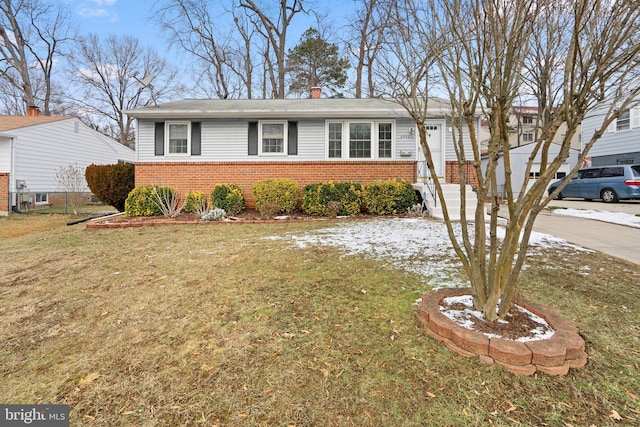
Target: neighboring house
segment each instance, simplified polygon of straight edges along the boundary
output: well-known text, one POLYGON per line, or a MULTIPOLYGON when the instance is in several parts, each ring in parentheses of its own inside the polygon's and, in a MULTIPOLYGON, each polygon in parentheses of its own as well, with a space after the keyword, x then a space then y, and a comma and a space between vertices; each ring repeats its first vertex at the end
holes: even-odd
MULTIPOLYGON (((538 106, 513 106, 509 115, 509 137, 511 174, 511 183, 515 198, 519 197, 522 184, 525 179, 526 168, 530 157, 542 130, 542 124, 539 118, 538 106)), ((569 156, 556 173, 554 178, 559 179, 567 175, 577 161, 580 151, 580 126, 571 139, 571 146, 569 156)), ((553 157, 559 153, 560 145, 566 136, 566 125, 564 122, 559 128, 548 153, 553 157)), ((503 157, 500 157, 496 172, 498 192, 504 196, 505 182, 503 157)), ((532 185, 540 170, 540 160, 535 158, 528 179, 527 189, 532 185)), ((490 135, 487 121, 483 119, 482 124, 481 137, 485 154, 487 145, 490 135)), ((488 159, 482 159, 483 170, 488 162, 488 159)))
MULTIPOLYGON (((619 118, 611 123, 601 137, 593 146, 588 154, 591 159, 591 164, 595 166, 625 164, 640 164, 640 107, 633 107, 622 112, 619 118)), ((583 121, 582 126, 582 138, 583 144, 587 144, 596 131, 602 124, 606 105, 604 105, 589 114, 583 121)))
MULTIPOLYGON (((511 148, 527 145, 537 141, 543 128, 539 118, 538 106, 513 106, 510 112, 508 124, 509 138, 509 144, 511 148)), ((481 139, 483 142, 483 147, 486 148, 489 138, 489 126, 487 120, 482 121, 481 139)), ((571 139, 571 149, 581 150, 580 129, 579 127, 571 139)), ((562 143, 566 134, 566 125, 564 122, 559 128, 553 141, 555 143, 562 143)))
MULTIPOLYGON (((424 157, 417 138, 416 125, 404 108, 393 101, 380 99, 311 99, 236 100, 186 100, 126 111, 137 120, 136 153, 136 186, 159 184, 172 186, 183 196, 188 190, 210 191, 216 183, 234 183, 241 186, 249 207, 254 203, 251 192, 253 183, 264 178, 292 178, 302 187, 309 183, 328 181, 351 181, 365 183, 376 179, 399 178, 418 184, 427 179, 424 157)), ((448 116, 449 105, 435 98, 428 103, 432 118, 425 125, 430 136, 429 143, 438 176, 445 177, 447 168, 457 166, 448 116)), ((468 149, 469 159, 473 153, 468 149)))
POLYGON ((49 194, 59 190, 56 180, 56 175, 61 168, 71 165, 82 169, 91 164, 112 164, 120 162, 132 162, 136 159, 134 151, 88 127, 75 117, 65 116, 40 116, 38 110, 30 109, 28 116, 0 116, 0 214, 6 214, 13 208, 20 208, 21 204, 28 203, 33 205, 50 203, 49 194))
MULTIPOLYGON (((534 142, 529 144, 513 148, 509 152, 511 168, 511 184, 514 194, 514 198, 518 198, 520 194, 520 190, 525 179, 527 179, 526 191, 532 185, 539 176, 540 168, 540 154, 537 155, 533 162, 528 178, 525 175, 528 162, 533 150, 535 146, 534 142)), ((555 179, 560 179, 566 176, 577 162, 580 151, 571 147, 568 157, 555 174, 555 179)), ((502 156, 500 156, 496 170, 496 175, 499 194, 505 195, 504 160, 502 156)), ((552 158, 556 157, 560 151, 561 146, 558 144, 551 144, 549 148, 549 157, 552 158)), ((487 158, 482 160, 483 171, 488 163, 487 158)))

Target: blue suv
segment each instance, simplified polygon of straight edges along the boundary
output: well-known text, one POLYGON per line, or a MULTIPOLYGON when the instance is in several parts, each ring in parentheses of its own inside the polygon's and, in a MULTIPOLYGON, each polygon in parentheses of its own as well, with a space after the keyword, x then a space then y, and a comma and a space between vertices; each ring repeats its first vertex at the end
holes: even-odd
POLYGON ((563 182, 568 179, 568 183, 555 198, 560 200, 566 197, 577 198, 582 198, 589 201, 596 199, 601 199, 606 203, 615 202, 625 199, 640 199, 640 164, 634 165, 616 165, 592 167, 578 170, 574 176, 570 178, 567 177, 562 180, 552 183, 548 188, 549 195, 563 182))

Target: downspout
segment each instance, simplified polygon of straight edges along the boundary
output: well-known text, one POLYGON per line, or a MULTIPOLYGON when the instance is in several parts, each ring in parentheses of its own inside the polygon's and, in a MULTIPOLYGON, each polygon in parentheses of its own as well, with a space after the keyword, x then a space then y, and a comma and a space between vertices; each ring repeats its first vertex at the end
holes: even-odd
POLYGON ((18 201, 18 196, 16 192, 15 179, 15 141, 16 137, 9 136, 10 139, 9 144, 10 149, 9 170, 9 188, 8 213, 9 216, 13 211, 13 198, 10 196, 13 194, 17 203, 18 201))

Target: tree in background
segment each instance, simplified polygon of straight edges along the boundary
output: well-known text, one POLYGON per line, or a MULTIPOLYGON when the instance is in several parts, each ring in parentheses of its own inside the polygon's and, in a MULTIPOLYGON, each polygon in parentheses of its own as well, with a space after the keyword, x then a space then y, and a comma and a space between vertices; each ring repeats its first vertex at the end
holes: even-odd
POLYGON ((170 44, 176 46, 194 58, 194 69, 199 88, 208 96, 221 99, 244 97, 252 98, 253 59, 251 53, 254 47, 252 39, 255 31, 252 24, 247 22, 246 18, 239 8, 234 8, 230 14, 221 7, 205 0, 169 0, 155 4, 153 11, 153 19, 158 22, 168 39, 170 44))
POLYGON ((52 113, 53 74, 54 66, 68 43, 74 37, 65 3, 54 3, 38 0, 1 0, 0 5, 0 77, 3 81, 1 86, 3 102, 7 113, 24 113, 27 106, 39 106, 45 116, 52 113))
MULTIPOLYGON (((256 30, 266 41, 263 51, 265 64, 263 68, 266 73, 272 73, 268 79, 271 83, 272 98, 283 99, 286 94, 286 51, 287 33, 295 16, 301 12, 307 13, 303 6, 303 0, 279 0, 277 8, 269 6, 269 2, 262 4, 253 0, 239 0, 239 7, 246 9, 248 18, 253 24, 256 30)), ((266 84, 263 90, 267 96, 266 84)), ((265 76, 265 84, 267 80, 265 76)))
POLYGON ((310 28, 304 32, 298 45, 289 50, 287 57, 287 70, 290 74, 290 90, 295 93, 308 93, 312 87, 321 87, 325 90, 331 91, 334 95, 342 95, 337 91, 344 87, 348 77, 346 71, 350 65, 348 59, 340 58, 338 45, 327 42, 316 29, 310 28))
POLYGON ((178 71, 159 57, 154 49, 141 47, 137 39, 127 36, 121 37, 111 36, 102 41, 94 34, 79 39, 73 52, 70 71, 71 81, 81 90, 76 96, 71 95, 70 102, 75 108, 79 116, 91 126, 129 147, 133 147, 135 141, 133 118, 126 116, 124 110, 153 105, 164 98, 171 98, 182 92, 182 88, 177 82, 178 71), (150 83, 145 86, 138 82, 145 77, 153 77, 150 83))
POLYGON ((376 75, 375 70, 380 52, 384 48, 386 33, 390 31, 392 3, 382 0, 362 0, 360 5, 354 13, 352 22, 348 26, 352 36, 347 42, 347 50, 352 53, 355 61, 355 98, 362 98, 364 86, 366 89, 366 96, 371 98, 377 96, 379 92, 376 88, 376 75))
POLYGON ((516 293, 519 275, 523 267, 529 240, 536 217, 556 194, 546 195, 547 187, 568 155, 572 140, 582 119, 596 109, 601 107, 602 126, 583 141, 584 149, 571 175, 579 168, 591 147, 614 120, 633 103, 640 91, 637 63, 640 52, 640 10, 636 3, 623 0, 502 0, 488 2, 483 0, 406 0, 398 2, 394 15, 394 32, 397 36, 385 49, 386 55, 395 55, 397 75, 387 74, 389 87, 394 89, 397 102, 404 106, 417 123, 418 136, 437 190, 451 241, 470 282, 475 307, 490 321, 505 317, 516 293), (428 93, 445 94, 451 110, 448 126, 452 128, 453 146, 460 166, 461 237, 456 237, 455 225, 450 221, 446 201, 442 196, 442 185, 434 167, 424 123, 427 118, 428 93), (536 162, 540 175, 529 189, 525 178, 516 200, 512 186, 508 128, 509 113, 515 101, 523 91, 528 91, 540 103, 541 129, 525 171, 526 179, 536 162), (478 178, 476 214, 471 223, 466 219, 465 163, 471 161, 478 178), (498 238, 498 216, 501 195, 496 187, 499 158, 504 164, 505 200, 510 219, 503 239, 498 238), (481 150, 477 127, 478 112, 488 119, 490 130, 486 167, 482 167, 481 150), (423 50, 423 65, 414 72, 407 65, 418 65, 415 49, 423 50), (551 67, 537 74, 526 70, 529 63, 544 67, 553 63, 551 67), (492 202, 489 227, 485 224, 484 205, 487 200, 492 202), (552 156, 550 148, 553 140, 561 140, 559 153, 552 156), (548 55, 541 58, 539 46, 548 46, 548 55), (564 135, 557 135, 560 125, 565 125, 564 135))

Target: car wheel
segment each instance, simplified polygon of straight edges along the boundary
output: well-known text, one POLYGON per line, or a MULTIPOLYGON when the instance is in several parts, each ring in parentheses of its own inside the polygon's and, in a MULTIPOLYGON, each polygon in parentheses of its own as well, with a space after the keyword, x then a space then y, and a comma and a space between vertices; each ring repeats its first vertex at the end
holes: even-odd
POLYGON ((555 200, 562 200, 563 198, 563 196, 561 192, 557 194, 555 198, 555 200))
POLYGON ((614 202, 618 202, 618 197, 615 191, 611 189, 607 188, 608 189, 603 189, 601 192, 601 197, 604 202, 609 203, 614 202))

